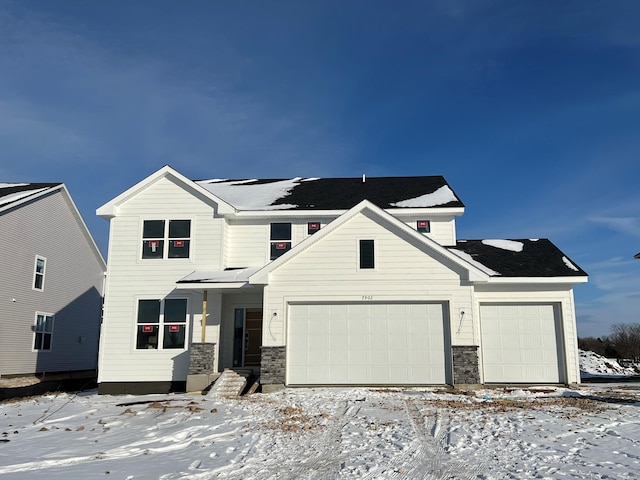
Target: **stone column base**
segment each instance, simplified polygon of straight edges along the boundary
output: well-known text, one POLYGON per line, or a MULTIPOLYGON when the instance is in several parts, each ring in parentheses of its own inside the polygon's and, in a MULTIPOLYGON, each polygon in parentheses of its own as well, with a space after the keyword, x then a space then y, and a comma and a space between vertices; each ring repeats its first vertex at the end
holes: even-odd
POLYGON ((452 346, 453 362, 454 386, 457 388, 463 385, 477 385, 480 383, 478 349, 478 346, 452 346))
POLYGON ((286 377, 286 346, 262 346, 261 359, 260 382, 265 392, 265 385, 284 385, 286 377))

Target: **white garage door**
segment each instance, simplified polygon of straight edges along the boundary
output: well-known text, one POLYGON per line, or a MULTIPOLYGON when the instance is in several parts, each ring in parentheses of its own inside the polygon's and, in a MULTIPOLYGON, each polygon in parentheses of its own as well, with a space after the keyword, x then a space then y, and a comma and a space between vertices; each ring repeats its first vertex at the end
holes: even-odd
POLYGON ((549 304, 486 304, 480 306, 481 324, 482 356, 485 383, 562 383, 564 375, 561 366, 562 352, 561 348, 562 338, 556 306, 549 304))
POLYGON ((289 307, 287 362, 287 383, 291 385, 354 385, 445 384, 447 379, 445 352, 446 341, 442 304, 366 304, 294 304, 289 307))

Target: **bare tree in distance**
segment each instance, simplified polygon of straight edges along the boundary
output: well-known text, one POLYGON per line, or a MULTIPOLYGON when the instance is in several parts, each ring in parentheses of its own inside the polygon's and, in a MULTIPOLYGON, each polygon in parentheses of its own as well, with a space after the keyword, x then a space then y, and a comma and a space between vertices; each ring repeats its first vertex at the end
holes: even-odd
POLYGON ((640 326, 639 322, 634 324, 613 324, 611 327, 611 335, 607 338, 613 345, 619 356, 623 358, 635 359, 640 358, 640 326))

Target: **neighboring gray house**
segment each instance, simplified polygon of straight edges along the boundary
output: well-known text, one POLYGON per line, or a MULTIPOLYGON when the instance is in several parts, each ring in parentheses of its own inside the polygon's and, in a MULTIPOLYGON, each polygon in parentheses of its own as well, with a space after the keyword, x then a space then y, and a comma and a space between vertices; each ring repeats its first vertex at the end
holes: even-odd
POLYGON ((0 251, 0 325, 3 333, 0 337, 0 376, 96 370, 101 313, 103 279, 106 265, 67 189, 63 183, 0 183, 0 241, 4 247, 0 251))

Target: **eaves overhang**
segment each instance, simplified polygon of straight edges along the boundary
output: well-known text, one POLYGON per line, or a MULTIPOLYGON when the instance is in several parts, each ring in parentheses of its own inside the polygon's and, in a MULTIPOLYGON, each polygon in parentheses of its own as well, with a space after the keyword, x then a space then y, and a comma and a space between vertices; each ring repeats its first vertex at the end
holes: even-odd
MULTIPOLYGON (((280 210, 274 209, 268 209, 264 210, 236 210, 225 215, 226 217, 243 218, 302 217, 339 217, 351 209, 329 210, 299 209, 284 209, 280 210)), ((456 217, 464 214, 464 207, 457 207, 453 208, 400 208, 382 209, 393 216, 404 217, 413 217, 417 215, 428 217, 456 217)))
POLYGON ((554 277, 512 277, 492 276, 484 283, 497 284, 583 284, 588 282, 588 276, 576 276, 554 277))
POLYGON ((228 282, 224 283, 218 282, 194 282, 176 283, 174 287, 178 290, 214 290, 218 289, 222 290, 255 289, 255 285, 250 285, 248 281, 243 282, 228 282))

